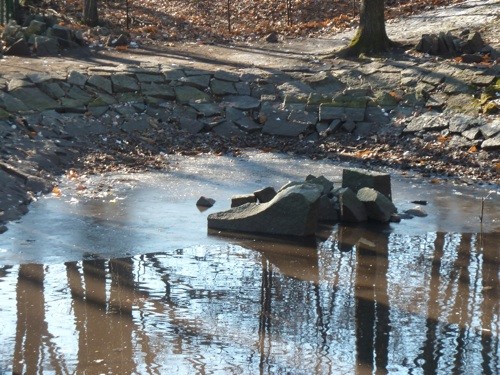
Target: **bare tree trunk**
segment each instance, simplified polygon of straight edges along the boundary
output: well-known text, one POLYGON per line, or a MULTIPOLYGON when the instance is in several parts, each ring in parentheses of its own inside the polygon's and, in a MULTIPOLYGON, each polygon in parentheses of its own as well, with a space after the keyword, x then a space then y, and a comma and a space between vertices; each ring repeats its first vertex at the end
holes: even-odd
POLYGON ((83 21, 86 25, 91 26, 97 26, 98 24, 98 0, 84 0, 83 5, 83 21))
POLYGON ((348 47, 341 51, 340 54, 346 56, 357 56, 361 53, 379 53, 388 51, 393 44, 386 34, 384 12, 385 4, 385 0, 362 0, 360 11, 360 24, 356 34, 348 47))

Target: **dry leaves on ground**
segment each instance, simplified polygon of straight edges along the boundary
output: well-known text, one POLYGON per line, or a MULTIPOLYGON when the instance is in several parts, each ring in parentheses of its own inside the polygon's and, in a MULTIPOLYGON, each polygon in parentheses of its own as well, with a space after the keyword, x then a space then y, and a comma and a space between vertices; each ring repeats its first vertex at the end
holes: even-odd
MULTIPOLYGON (((138 37, 142 40, 157 41, 197 40, 201 42, 219 41, 230 38, 250 40, 258 38, 271 32, 275 32, 289 36, 317 36, 322 34, 335 32, 357 25, 359 1, 353 0, 215 0, 151 0, 129 1, 103 1, 99 3, 99 15, 101 22, 116 32, 127 29, 133 37, 138 37)), ((386 0, 386 15, 388 19, 416 13, 436 7, 460 2, 463 0, 386 0)), ((64 15, 66 24, 75 28, 82 28, 80 21, 82 17, 82 0, 53 0, 52 5, 56 11, 64 15)))

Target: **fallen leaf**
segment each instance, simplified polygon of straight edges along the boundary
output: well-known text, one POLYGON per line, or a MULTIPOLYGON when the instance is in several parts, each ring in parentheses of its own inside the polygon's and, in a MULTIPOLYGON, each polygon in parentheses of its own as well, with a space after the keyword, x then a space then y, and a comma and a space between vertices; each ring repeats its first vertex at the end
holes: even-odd
POLYGON ((468 152, 473 153, 479 152, 478 151, 478 149, 476 145, 471 146, 468 150, 468 152))
POLYGON ((58 197, 60 197, 62 194, 62 192, 59 187, 55 186, 52 190, 52 194, 58 197))

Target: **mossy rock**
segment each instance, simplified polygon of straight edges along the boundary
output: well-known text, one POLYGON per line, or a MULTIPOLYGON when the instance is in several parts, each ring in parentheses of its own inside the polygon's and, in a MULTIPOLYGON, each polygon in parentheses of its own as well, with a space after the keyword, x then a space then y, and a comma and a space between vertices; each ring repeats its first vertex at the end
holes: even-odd
POLYGON ((471 98, 471 96, 467 94, 460 94, 456 95, 450 96, 446 104, 447 109, 451 110, 455 112, 460 113, 472 115, 476 115, 481 112, 481 101, 478 99, 471 98))
POLYGON ((498 106, 495 102, 491 101, 482 106, 482 110, 484 114, 493 114, 498 112, 499 110, 498 106))
POLYGON ((500 78, 497 78, 495 82, 487 87, 486 86, 485 93, 493 97, 498 96, 496 95, 500 94, 500 78))
POLYGON ((372 102, 377 106, 388 107, 392 107, 397 106, 401 98, 397 97, 398 96, 394 94, 389 92, 383 91, 378 91, 372 99, 371 103, 372 102))

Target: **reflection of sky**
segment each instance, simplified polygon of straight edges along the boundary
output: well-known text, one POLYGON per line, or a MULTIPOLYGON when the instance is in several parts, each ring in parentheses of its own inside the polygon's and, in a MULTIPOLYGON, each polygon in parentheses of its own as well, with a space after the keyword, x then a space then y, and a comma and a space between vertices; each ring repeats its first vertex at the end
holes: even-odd
MULTIPOLYGON (((35 262, 47 264, 81 259, 85 253, 98 254, 106 258, 119 257, 200 245, 219 245, 226 242, 212 236, 207 236, 207 214, 228 209, 231 195, 249 193, 267 186, 280 187, 289 180, 303 180, 308 174, 323 175, 336 183, 334 187, 339 187, 342 171, 338 164, 326 160, 316 161, 273 154, 249 153, 243 158, 204 156, 179 159, 177 163, 172 159, 172 169, 164 173, 116 174, 89 177, 83 184, 98 191, 91 194, 84 189, 83 197, 77 187, 79 183, 71 181, 61 184, 62 198, 45 197, 30 206, 30 212, 17 223, 8 224, 9 230, 0 236, 0 264, 17 264, 35 262), (202 195, 216 199, 215 207, 201 213, 194 204, 202 195), (108 192, 108 186, 114 187, 108 192)), ((392 178, 392 189, 395 203, 400 212, 416 206, 411 201, 420 200, 429 202, 423 208, 428 213, 428 217, 405 220, 384 229, 401 234, 424 234, 430 232, 473 233, 479 231, 480 198, 488 194, 487 189, 468 187, 455 187, 450 183, 439 185, 395 174, 392 178)), ((497 189, 485 202, 484 232, 496 232, 500 237, 500 195, 497 189)))
MULTIPOLYGON (((160 253, 135 256, 119 270, 106 260, 104 271, 106 279, 83 278, 83 262, 75 263, 87 304, 81 304, 71 296, 66 265, 53 264, 45 266, 44 292, 46 329, 43 333, 40 362, 45 371, 53 370, 56 362, 64 372, 73 373, 83 357, 87 362, 78 367, 104 373, 118 366, 122 372, 155 373, 258 373, 260 368, 265 373, 353 373, 358 366, 357 349, 360 299, 372 292, 375 300, 366 302, 376 313, 387 311, 388 322, 386 327, 382 315, 361 317, 373 324, 374 335, 388 335, 387 348, 372 348, 378 355, 387 357, 387 369, 392 373, 426 373, 433 367, 436 373, 499 373, 500 365, 497 355, 499 348, 499 285, 498 252, 492 240, 480 246, 479 235, 428 233, 414 236, 391 234, 387 237, 372 234, 354 245, 354 251, 341 252, 335 234, 318 246, 316 262, 309 262, 310 279, 318 282, 307 281, 296 257, 272 257, 274 264, 267 259, 266 254, 235 245, 197 246, 160 253), (383 248, 372 248, 377 254, 361 258, 360 244, 365 247, 388 242, 387 259, 383 248), (99 295, 106 299, 103 311, 99 311, 91 299, 99 295), (113 335, 106 346, 95 344, 104 336, 113 335), (104 294, 95 294, 91 288, 99 288, 103 285, 104 294), (363 264, 367 273, 362 275, 358 264, 363 264), (82 348, 81 344, 84 337, 89 346, 82 348), (361 286, 367 294, 358 295, 361 286), (380 305, 387 299, 388 309, 380 305)), ((0 308, 1 331, 0 370, 12 369, 13 353, 23 345, 20 341, 16 349, 16 317, 19 307, 16 302, 16 288, 19 266, 13 266, 0 279, 3 298, 0 308)), ((361 363, 369 369, 373 364, 361 363)))

